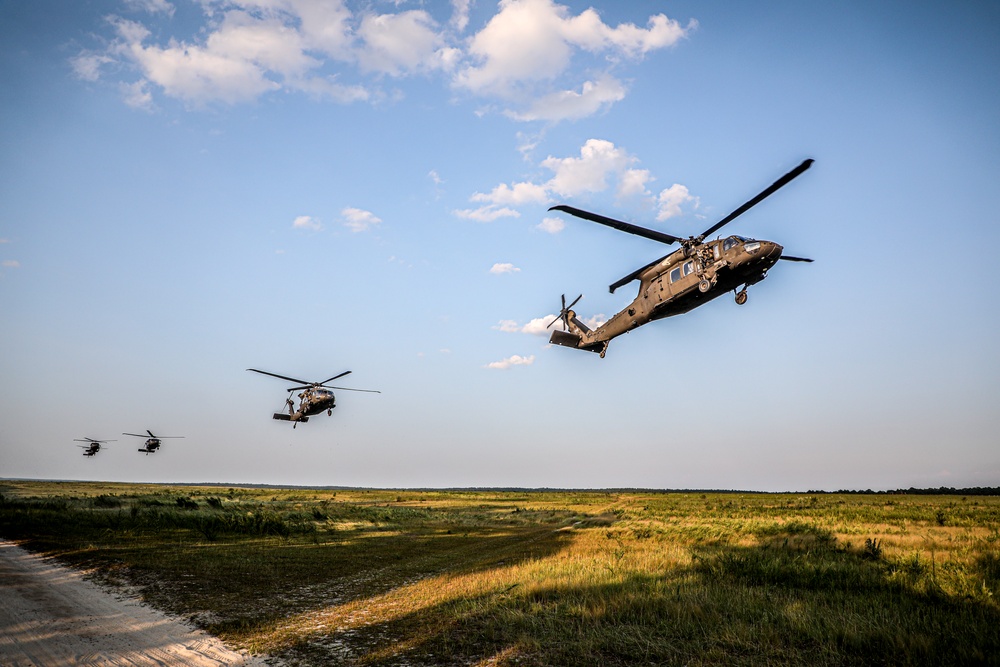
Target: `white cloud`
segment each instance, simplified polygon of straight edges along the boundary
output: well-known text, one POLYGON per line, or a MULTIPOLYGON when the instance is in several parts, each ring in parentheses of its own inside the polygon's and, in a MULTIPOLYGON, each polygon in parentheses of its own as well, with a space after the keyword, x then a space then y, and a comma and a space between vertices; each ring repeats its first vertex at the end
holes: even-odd
POLYGON ((578 119, 590 116, 618 101, 624 99, 626 91, 623 84, 608 74, 597 81, 587 81, 583 83, 581 91, 568 90, 553 92, 542 96, 535 100, 526 111, 521 112, 510 110, 505 113, 514 120, 525 121, 553 121, 578 119))
POLYGON ((539 318, 532 319, 520 328, 520 332, 532 335, 540 335, 544 336, 549 334, 551 327, 561 326, 561 320, 553 324, 553 320, 558 320, 558 315, 554 314, 550 314, 539 318))
POLYGON ((130 84, 120 84, 123 99, 127 105, 133 108, 148 111, 152 111, 155 106, 153 102, 152 95, 145 80, 141 80, 130 84))
POLYGON ((411 72, 450 68, 458 58, 458 50, 444 45, 444 39, 433 19, 425 11, 413 10, 395 14, 366 15, 362 20, 357 33, 363 44, 358 51, 358 61, 363 71, 373 71, 396 76, 411 72))
POLYGON ((527 357, 523 357, 519 355, 514 355, 500 361, 488 363, 484 368, 505 370, 513 366, 530 365, 534 363, 535 357, 533 354, 527 357))
POLYGON ((69 60, 74 73, 79 79, 87 81, 97 81, 100 77, 100 70, 103 65, 115 62, 115 59, 105 54, 98 54, 90 52, 83 52, 69 60))
MULTIPOLYGON (((254 100, 264 93, 279 89, 281 85, 265 77, 266 71, 252 59, 248 59, 245 54, 253 48, 245 43, 251 36, 236 34, 240 28, 234 27, 232 32, 217 31, 209 37, 205 46, 180 43, 172 41, 168 47, 146 46, 142 43, 151 33, 138 23, 116 18, 115 23, 121 40, 117 47, 118 53, 134 62, 139 68, 145 80, 160 86, 166 94, 197 105, 216 100, 232 104, 254 100)), ((261 54, 262 60, 269 61, 266 45, 257 44, 265 50, 261 54)))
POLYGON ((488 194, 476 193, 471 197, 471 201, 487 202, 498 206, 509 205, 517 206, 532 203, 545 204, 548 198, 545 186, 535 184, 527 182, 521 182, 509 187, 506 183, 498 185, 488 194))
POLYGON ((20 268, 20 263, 16 260, 3 260, 2 265, 5 268, 20 268))
POLYGON ((523 325, 514 320, 501 320, 497 325, 491 328, 507 333, 522 333, 534 335, 548 335, 550 326, 561 326, 559 322, 552 323, 558 319, 558 315, 550 314, 542 317, 533 319, 523 325))
POLYGON ((661 14, 649 17, 646 30, 628 22, 613 28, 604 23, 595 9, 588 9, 576 16, 571 15, 569 7, 546 0, 505 0, 500 3, 500 11, 469 42, 468 53, 471 63, 455 75, 454 84, 482 96, 499 98, 527 108, 526 111, 507 110, 508 115, 519 120, 559 120, 589 115, 624 97, 624 87, 606 71, 596 81, 578 82, 581 91, 551 89, 563 77, 576 78, 571 68, 575 54, 580 51, 605 54, 610 67, 625 59, 639 59, 651 51, 674 45, 698 25, 693 20, 687 28, 661 14))
POLYGON ((507 333, 514 333, 520 331, 520 325, 514 320, 501 320, 497 325, 492 328, 507 333))
POLYGON ((515 273, 520 272, 521 269, 510 263, 495 263, 490 270, 490 274, 496 274, 515 273))
POLYGON ((143 13, 142 22, 116 17, 108 19, 115 32, 104 49, 83 51, 70 60, 77 77, 92 82, 112 73, 132 78, 121 82, 142 95, 126 96, 132 106, 151 108, 155 94, 178 99, 196 108, 215 103, 235 104, 251 102, 278 90, 296 91, 342 103, 385 99, 395 94, 380 90, 383 77, 441 75, 441 81, 487 102, 486 108, 501 111, 514 120, 552 122, 592 115, 622 99, 627 91, 615 70, 654 51, 674 45, 696 27, 694 20, 685 27, 661 14, 648 17, 645 28, 630 23, 608 26, 593 8, 574 16, 570 8, 549 0, 503 0, 479 32, 467 33, 472 0, 450 0, 451 15, 443 26, 426 9, 402 9, 403 2, 373 3, 356 0, 199 0, 204 20, 186 35, 171 33, 190 22, 173 22, 174 5, 166 0, 124 0, 127 10, 143 13), (395 11, 377 14, 373 6, 392 5, 395 11))
POLYGON ((565 197, 572 197, 587 192, 599 192, 607 189, 607 180, 609 176, 623 171, 636 160, 609 141, 590 138, 581 149, 579 157, 558 158, 549 157, 541 164, 555 173, 553 177, 546 185, 546 189, 565 197))
POLYGON ((490 222, 503 217, 519 217, 520 213, 512 209, 505 207, 501 208, 490 205, 474 209, 469 209, 455 210, 454 214, 460 218, 472 220, 479 222, 490 222))
POLYGON ((344 225, 354 232, 360 232, 365 231, 382 222, 380 218, 376 217, 373 213, 360 209, 348 207, 342 210, 341 214, 344 220, 344 225))
MULTIPOLYGON (((650 171, 636 168, 637 158, 608 140, 590 138, 583 145, 578 156, 545 158, 539 165, 552 173, 551 179, 543 182, 522 181, 510 185, 501 183, 488 193, 474 193, 469 201, 485 203, 479 208, 453 212, 459 217, 487 222, 503 217, 518 217, 519 213, 512 207, 534 204, 547 204, 556 199, 565 199, 607 191, 612 185, 617 198, 642 197, 648 206, 657 208, 657 220, 661 221, 682 214, 685 204, 697 210, 700 200, 690 194, 686 186, 675 184, 659 193, 655 198, 648 190, 648 184, 655 180, 650 171)), ((566 226, 561 218, 546 217, 535 227, 549 233, 558 233, 566 226)))
POLYGON ((299 216, 294 219, 292 227, 295 229, 300 229, 312 231, 319 231, 323 229, 321 222, 317 219, 310 216, 299 216))
POLYGON ((682 214, 681 205, 694 201, 694 208, 698 207, 698 198, 691 196, 687 187, 676 183, 669 188, 662 190, 659 194, 657 199, 658 209, 657 220, 662 221, 682 214))
POLYGON ((468 25, 471 0, 452 0, 453 14, 450 23, 453 28, 458 32, 463 32, 468 25))
POLYGON ((548 233, 553 234, 561 232, 565 228, 565 224, 562 219, 551 217, 545 217, 542 221, 536 228, 548 233))
POLYGON ((143 11, 151 14, 162 13, 172 17, 176 8, 171 3, 164 0, 124 0, 127 6, 135 11, 143 11))

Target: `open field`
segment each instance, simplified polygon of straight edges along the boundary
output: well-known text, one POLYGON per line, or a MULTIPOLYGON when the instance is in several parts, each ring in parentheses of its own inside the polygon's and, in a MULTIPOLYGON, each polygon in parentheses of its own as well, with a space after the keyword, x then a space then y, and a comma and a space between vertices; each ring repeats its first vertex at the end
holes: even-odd
POLYGON ((233 647, 276 656, 289 665, 328 665, 925 664, 1000 664, 1000 497, 908 495, 330 490, 0 481, 0 535, 75 566, 94 569, 105 582, 133 585, 152 606, 189 618, 233 647))

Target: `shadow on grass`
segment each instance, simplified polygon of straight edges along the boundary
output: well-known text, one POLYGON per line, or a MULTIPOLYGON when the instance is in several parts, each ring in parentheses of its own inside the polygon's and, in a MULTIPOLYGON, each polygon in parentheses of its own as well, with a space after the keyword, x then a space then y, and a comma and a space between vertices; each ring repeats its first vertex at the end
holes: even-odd
POLYGON ((374 665, 612 665, 659 664, 943 665, 1000 665, 1000 611, 989 601, 951 598, 938 590, 920 588, 914 580, 898 576, 891 565, 839 546, 829 532, 798 526, 766 531, 760 543, 753 546, 714 545, 696 550, 689 565, 660 573, 631 572, 614 583, 590 586, 571 586, 541 581, 498 590, 490 594, 455 599, 386 621, 313 631, 277 654, 304 664, 374 665))

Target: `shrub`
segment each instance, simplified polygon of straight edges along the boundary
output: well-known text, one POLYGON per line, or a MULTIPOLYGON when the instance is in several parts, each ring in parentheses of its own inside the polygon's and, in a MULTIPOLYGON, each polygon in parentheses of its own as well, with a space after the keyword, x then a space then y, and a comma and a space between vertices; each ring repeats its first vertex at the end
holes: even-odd
POLYGON ((862 553, 862 557, 871 560, 879 560, 882 556, 882 549, 880 541, 876 538, 866 538, 864 551, 862 553))

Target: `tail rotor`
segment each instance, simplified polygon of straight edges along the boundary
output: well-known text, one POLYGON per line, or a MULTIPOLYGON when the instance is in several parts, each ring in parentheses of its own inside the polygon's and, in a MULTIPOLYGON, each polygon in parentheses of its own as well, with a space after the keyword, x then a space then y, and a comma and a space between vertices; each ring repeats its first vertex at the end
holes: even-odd
POLYGON ((567 306, 565 297, 565 293, 561 297, 562 306, 559 315, 548 324, 546 328, 550 328, 554 324, 561 319, 567 331, 570 329, 570 318, 571 308, 582 298, 582 294, 580 295, 567 306))

